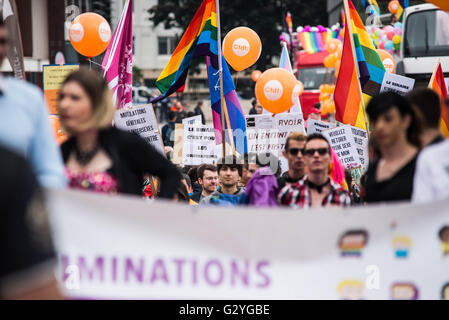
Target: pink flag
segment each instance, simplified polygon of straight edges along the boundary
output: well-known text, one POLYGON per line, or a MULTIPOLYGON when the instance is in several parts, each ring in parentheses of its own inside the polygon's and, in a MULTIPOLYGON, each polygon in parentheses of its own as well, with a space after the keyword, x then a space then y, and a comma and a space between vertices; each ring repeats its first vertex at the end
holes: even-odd
POLYGON ((133 56, 132 44, 133 35, 132 28, 132 0, 127 0, 124 7, 120 20, 114 32, 112 40, 109 45, 102 63, 103 72, 109 86, 113 93, 114 102, 117 104, 117 109, 127 108, 132 106, 132 54, 133 56))

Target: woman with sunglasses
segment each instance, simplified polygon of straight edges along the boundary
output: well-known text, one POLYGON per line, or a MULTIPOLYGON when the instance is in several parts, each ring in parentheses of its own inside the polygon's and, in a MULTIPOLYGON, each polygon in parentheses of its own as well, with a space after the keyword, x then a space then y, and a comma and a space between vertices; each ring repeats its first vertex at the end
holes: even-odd
POLYGON ((379 158, 370 164, 366 176, 362 190, 362 194, 368 203, 410 200, 412 193, 416 161, 421 144, 420 139, 421 124, 412 106, 406 98, 391 92, 387 92, 372 98, 368 105, 366 110, 370 120, 372 131, 371 139, 374 139, 379 152, 379 158))
POLYGON ((69 187, 104 193, 122 193, 142 195, 142 184, 147 174, 159 177, 161 181, 159 197, 172 199, 180 183, 180 175, 176 167, 150 145, 137 135, 116 129, 111 126, 116 109, 112 101, 112 96, 104 79, 100 74, 94 71, 83 68, 71 74, 65 79, 61 88, 58 106, 60 117, 61 125, 71 136, 61 147, 67 174, 69 178, 69 187))
POLYGON ((298 182, 289 186, 285 186, 279 193, 278 200, 280 204, 290 206, 294 208, 299 208, 336 207, 347 207, 351 205, 351 198, 349 192, 340 185, 332 180, 329 175, 329 169, 332 159, 330 146, 325 137, 320 134, 313 134, 308 136, 304 149, 301 149, 308 172, 304 178, 298 182))

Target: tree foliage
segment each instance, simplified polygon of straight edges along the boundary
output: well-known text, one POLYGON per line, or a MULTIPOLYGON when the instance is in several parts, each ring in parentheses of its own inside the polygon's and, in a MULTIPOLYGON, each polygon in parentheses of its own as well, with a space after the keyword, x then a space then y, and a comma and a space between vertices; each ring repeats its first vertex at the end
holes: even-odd
MULTIPOLYGON (((222 38, 232 29, 239 26, 246 26, 252 29, 260 36, 262 43, 262 53, 256 65, 256 68, 262 70, 272 67, 272 57, 279 56, 281 49, 279 38, 282 31, 286 29, 285 16, 288 10, 291 13, 294 27, 309 25, 327 24, 326 1, 322 0, 307 1, 291 0, 226 0, 220 2, 220 11, 222 38)), ((189 24, 195 13, 201 4, 201 0, 163 0, 149 10, 150 19, 155 25, 163 24, 166 29, 177 27, 185 30, 189 24)))

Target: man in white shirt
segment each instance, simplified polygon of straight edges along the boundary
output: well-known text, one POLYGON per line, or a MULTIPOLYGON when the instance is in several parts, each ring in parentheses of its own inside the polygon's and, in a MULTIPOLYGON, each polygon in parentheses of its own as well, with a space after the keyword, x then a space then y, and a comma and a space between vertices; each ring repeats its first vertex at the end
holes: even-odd
MULTIPOLYGON (((412 198, 412 202, 419 203, 431 202, 436 200, 440 200, 449 198, 449 140, 442 141, 426 148, 421 152, 418 158, 415 171, 412 198)), ((449 102, 447 99, 445 102, 447 109, 449 109, 449 102)))

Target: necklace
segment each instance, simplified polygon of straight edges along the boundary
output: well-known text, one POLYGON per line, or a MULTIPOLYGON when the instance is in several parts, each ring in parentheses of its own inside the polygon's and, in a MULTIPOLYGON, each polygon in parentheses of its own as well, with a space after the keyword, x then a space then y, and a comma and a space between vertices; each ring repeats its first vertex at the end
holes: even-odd
POLYGON ((93 149, 92 149, 89 151, 81 151, 76 145, 75 150, 75 155, 77 162, 83 166, 85 166, 92 160, 99 150, 100 149, 98 144, 96 144, 93 149))
POLYGON ((320 193, 321 194, 324 187, 330 183, 330 178, 328 178, 328 180, 323 184, 319 185, 315 184, 312 182, 308 180, 307 179, 307 183, 310 189, 316 189, 318 193, 320 193))

